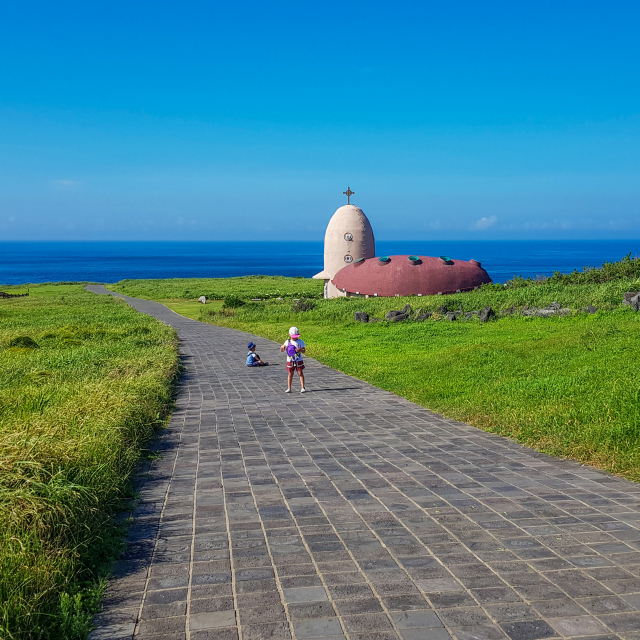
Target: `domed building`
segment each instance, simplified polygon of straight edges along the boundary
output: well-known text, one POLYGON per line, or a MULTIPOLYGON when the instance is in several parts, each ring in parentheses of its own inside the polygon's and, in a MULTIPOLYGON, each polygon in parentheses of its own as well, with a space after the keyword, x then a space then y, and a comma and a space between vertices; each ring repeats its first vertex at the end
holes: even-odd
POLYGON ((375 242, 372 228, 364 212, 358 207, 350 203, 350 197, 354 194, 349 187, 345 194, 348 198, 348 204, 339 208, 331 218, 325 234, 324 257, 324 270, 312 277, 325 280, 324 294, 326 299, 344 296, 385 296, 434 295, 470 291, 493 281, 477 260, 464 261, 451 259, 447 256, 435 257, 411 255, 375 257, 375 242))

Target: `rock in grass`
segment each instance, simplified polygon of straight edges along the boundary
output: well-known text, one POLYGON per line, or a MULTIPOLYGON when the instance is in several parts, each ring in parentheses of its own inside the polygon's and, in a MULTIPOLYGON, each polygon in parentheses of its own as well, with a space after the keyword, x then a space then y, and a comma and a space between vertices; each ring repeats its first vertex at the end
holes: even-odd
POLYGON ((472 318, 473 318, 474 313, 472 312, 467 312, 465 313, 464 314, 464 318, 465 320, 469 320, 472 318))
POLYGON ((597 312, 597 308, 590 304, 587 308, 588 313, 593 314, 594 314, 597 312))
POLYGON ((560 304, 557 302, 553 302, 543 309, 545 310, 550 310, 557 311, 561 309, 562 308, 560 304))
POLYGON ((392 322, 399 322, 405 320, 408 316, 408 314, 402 314, 402 313, 389 318, 388 319, 392 322))
POLYGON ((447 311, 446 316, 449 321, 455 321, 456 319, 456 314, 453 312, 448 312, 447 311))
POLYGON ((448 310, 448 309, 447 305, 441 305, 438 309, 438 313, 442 314, 446 314, 448 310))
POLYGON ((402 315, 402 312, 397 310, 390 310, 385 314, 385 318, 388 320, 392 321, 394 317, 399 316, 397 315, 402 315))
POLYGON ((408 304, 406 304, 403 308, 401 312, 408 315, 412 313, 412 309, 410 305, 408 304))
POLYGON ((354 314, 354 319, 359 322, 364 323, 368 323, 369 321, 369 315, 365 312, 360 311, 356 311, 354 314))
POLYGON ((640 292, 626 292, 625 291, 624 296, 622 303, 623 305, 630 306, 631 304, 631 298, 637 296, 640 292))
POLYGON ((198 298, 198 302, 203 303, 201 304, 206 304, 206 298, 205 296, 201 296, 198 298))
POLYGON ((432 316, 432 313, 431 312, 427 312, 422 314, 417 315, 416 320, 417 321, 424 321, 428 319, 432 316))
POLYGON ((630 304, 632 308, 635 312, 640 311, 640 294, 638 294, 630 299, 630 304))
POLYGON ((535 312, 535 316, 538 317, 548 317, 552 316, 557 315, 557 310, 553 309, 549 309, 545 308, 546 309, 540 309, 535 312))
POLYGON ((487 322, 495 317, 495 313, 492 308, 493 307, 489 306, 482 309, 479 314, 479 320, 482 322, 487 322))

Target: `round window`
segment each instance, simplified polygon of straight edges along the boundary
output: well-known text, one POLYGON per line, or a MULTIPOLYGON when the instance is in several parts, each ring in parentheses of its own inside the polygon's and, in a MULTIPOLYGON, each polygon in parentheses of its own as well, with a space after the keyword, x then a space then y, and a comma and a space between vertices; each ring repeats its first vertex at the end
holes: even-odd
POLYGON ((347 255, 344 256, 344 260, 346 263, 350 263, 353 261, 353 257, 352 256, 347 254, 347 255))
POLYGON ((347 241, 352 241, 353 239, 353 237, 351 233, 345 233, 344 238, 347 241))

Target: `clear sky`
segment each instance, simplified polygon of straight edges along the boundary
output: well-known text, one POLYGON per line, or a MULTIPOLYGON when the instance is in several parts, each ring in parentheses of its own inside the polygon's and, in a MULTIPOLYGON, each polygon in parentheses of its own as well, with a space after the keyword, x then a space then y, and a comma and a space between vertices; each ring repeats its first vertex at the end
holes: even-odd
POLYGON ((137 1, 45 2, 6 2, 0 22, 0 239, 237 240, 321 239, 329 216, 346 200, 342 193, 350 184, 380 239, 483 238, 491 239, 640 238, 640 2, 634 1, 474 1, 249 2, 137 1))

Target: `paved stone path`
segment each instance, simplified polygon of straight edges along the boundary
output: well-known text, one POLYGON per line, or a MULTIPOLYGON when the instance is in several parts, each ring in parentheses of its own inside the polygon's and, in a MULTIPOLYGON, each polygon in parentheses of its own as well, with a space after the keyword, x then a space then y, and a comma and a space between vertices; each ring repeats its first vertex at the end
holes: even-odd
POLYGON ((191 321, 156 303, 127 298, 131 305, 177 328, 185 370, 174 415, 162 441, 162 456, 151 465, 129 528, 129 547, 108 589, 104 612, 97 616, 91 639, 197 640, 318 639, 402 640, 584 638, 603 640, 640 638, 640 486, 573 463, 542 455, 512 442, 451 420, 306 358, 309 394, 285 394, 285 368, 277 344, 245 333, 191 321), (256 341, 260 355, 278 366, 250 369, 243 364, 248 339, 256 341))

